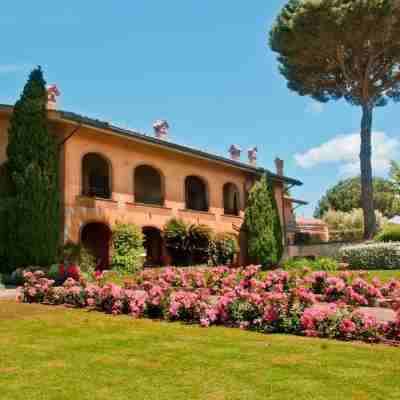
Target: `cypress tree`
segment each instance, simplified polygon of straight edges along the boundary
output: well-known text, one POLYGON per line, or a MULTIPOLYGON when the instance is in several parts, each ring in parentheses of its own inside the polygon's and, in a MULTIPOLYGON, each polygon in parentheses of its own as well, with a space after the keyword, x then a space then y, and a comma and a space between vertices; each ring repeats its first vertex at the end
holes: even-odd
POLYGON ((247 207, 245 213, 245 223, 248 239, 248 250, 253 262, 261 263, 262 267, 267 267, 275 265, 280 261, 283 251, 282 234, 281 225, 276 202, 272 187, 265 175, 252 187, 249 195, 247 207))
POLYGON ((10 120, 9 139, 7 150, 7 174, 11 182, 6 215, 7 233, 6 243, 7 247, 6 258, 9 265, 15 267, 34 265, 50 265, 56 261, 60 225, 59 202, 58 167, 58 149, 55 135, 51 134, 48 129, 46 106, 47 96, 46 87, 41 68, 39 67, 32 71, 20 98, 16 103, 10 120))

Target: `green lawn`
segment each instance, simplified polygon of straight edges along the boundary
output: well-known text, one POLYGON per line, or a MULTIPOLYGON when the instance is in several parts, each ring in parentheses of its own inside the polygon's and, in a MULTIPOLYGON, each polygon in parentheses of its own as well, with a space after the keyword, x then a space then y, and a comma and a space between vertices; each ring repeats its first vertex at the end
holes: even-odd
POLYGON ((11 302, 0 302, 0 400, 95 399, 120 400, 131 399, 186 399, 239 400, 248 399, 325 399, 378 399, 387 400, 400 398, 400 349, 379 345, 348 343, 281 335, 265 335, 233 329, 217 327, 207 329, 191 326, 146 320, 134 320, 127 316, 112 317, 101 313, 38 305, 22 305, 11 302))
POLYGON ((368 271, 368 278, 371 279, 375 277, 377 277, 383 282, 389 281, 391 278, 400 279, 400 270, 370 270, 372 271, 368 271))

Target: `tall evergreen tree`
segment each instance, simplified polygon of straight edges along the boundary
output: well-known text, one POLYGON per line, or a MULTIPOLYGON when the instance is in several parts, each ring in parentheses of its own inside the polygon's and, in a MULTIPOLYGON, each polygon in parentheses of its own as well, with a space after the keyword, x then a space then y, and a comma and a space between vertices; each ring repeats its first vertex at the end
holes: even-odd
POLYGON ((364 238, 371 239, 376 230, 373 196, 371 132, 374 108, 385 105, 391 100, 400 101, 400 8, 398 0, 289 0, 278 17, 270 33, 270 46, 278 55, 280 73, 288 80, 288 88, 303 96, 307 95, 318 101, 325 102, 332 100, 344 99, 350 104, 359 106, 362 112, 360 135, 361 202, 364 213, 364 238))
POLYGON ((263 267, 275 265, 280 261, 283 251, 282 233, 280 220, 277 206, 272 187, 265 175, 251 188, 245 213, 245 224, 247 232, 248 242, 248 250, 253 262, 261 263, 263 267))
POLYGON ((42 70, 38 67, 32 71, 20 98, 16 103, 10 120, 9 139, 7 150, 7 173, 11 183, 9 193, 9 200, 6 215, 8 229, 6 241, 7 248, 6 257, 8 265, 15 267, 31 265, 48 265, 56 261, 60 224, 59 203, 58 165, 59 159, 56 137, 49 132, 46 108, 47 95, 42 70))

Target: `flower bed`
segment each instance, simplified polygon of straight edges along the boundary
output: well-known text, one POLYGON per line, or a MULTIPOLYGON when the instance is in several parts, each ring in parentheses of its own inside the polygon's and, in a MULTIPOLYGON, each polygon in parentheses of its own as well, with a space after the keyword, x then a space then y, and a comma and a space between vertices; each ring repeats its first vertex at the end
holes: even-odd
POLYGON ((129 314, 136 318, 144 317, 197 323, 205 327, 218 324, 256 330, 262 332, 277 332, 351 340, 361 340, 369 342, 400 341, 400 281, 393 280, 383 285, 377 278, 370 283, 349 272, 342 272, 338 277, 332 277, 326 272, 294 272, 274 271, 264 274, 256 266, 233 270, 221 266, 200 271, 168 268, 162 271, 143 271, 120 287, 111 283, 104 283, 99 275, 95 285, 69 278, 62 287, 54 287, 54 281, 45 278, 41 271, 25 273, 25 285, 20 289, 19 300, 26 303, 63 304, 81 308, 86 307, 113 314, 129 314), (358 310, 358 306, 375 306, 379 304, 399 310, 396 321, 382 323, 358 310))

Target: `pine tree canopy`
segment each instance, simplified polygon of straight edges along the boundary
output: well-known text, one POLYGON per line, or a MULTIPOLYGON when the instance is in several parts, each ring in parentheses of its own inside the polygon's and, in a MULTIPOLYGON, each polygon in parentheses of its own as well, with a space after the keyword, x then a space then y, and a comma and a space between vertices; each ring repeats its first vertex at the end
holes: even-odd
POLYGON ((270 47, 277 53, 281 72, 288 82, 288 87, 301 95, 308 95, 317 100, 323 102, 344 98, 350 103, 356 105, 369 104, 373 106, 384 106, 390 98, 396 101, 400 99, 400 9, 397 0, 290 0, 288 4, 284 7, 270 33, 270 47))

